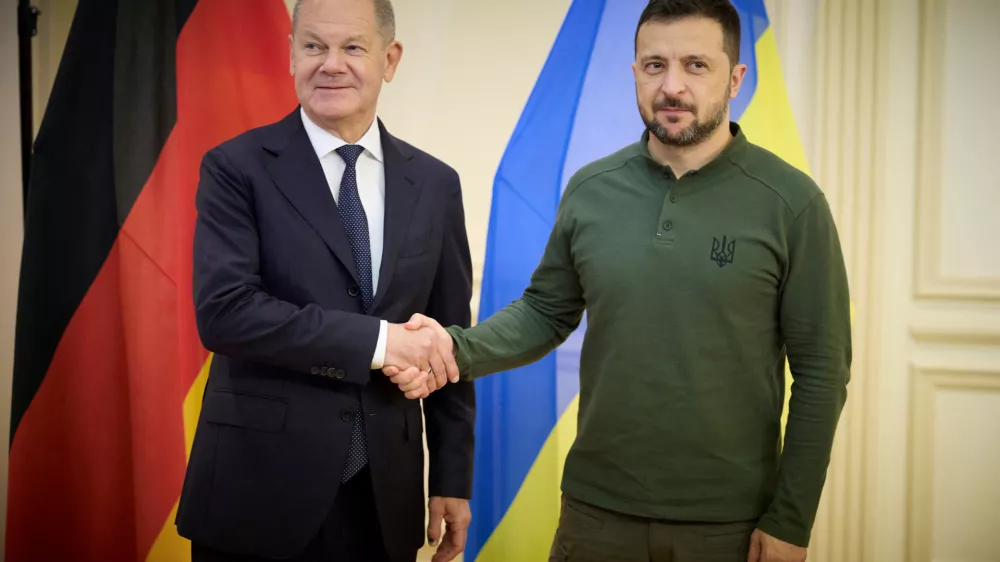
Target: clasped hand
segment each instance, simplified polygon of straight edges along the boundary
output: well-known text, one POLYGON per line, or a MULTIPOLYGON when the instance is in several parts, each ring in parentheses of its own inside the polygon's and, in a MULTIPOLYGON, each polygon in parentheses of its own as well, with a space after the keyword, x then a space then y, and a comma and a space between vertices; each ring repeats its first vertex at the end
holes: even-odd
POLYGON ((425 398, 449 382, 459 382, 459 372, 453 353, 453 342, 451 337, 437 321, 420 314, 414 314, 406 324, 389 324, 388 329, 383 373, 404 392, 407 398, 414 399, 425 398))

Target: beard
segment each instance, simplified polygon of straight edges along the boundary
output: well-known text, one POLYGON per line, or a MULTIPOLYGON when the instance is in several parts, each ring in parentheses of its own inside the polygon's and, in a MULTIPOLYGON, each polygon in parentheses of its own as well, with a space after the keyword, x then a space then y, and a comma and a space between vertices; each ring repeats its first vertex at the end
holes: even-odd
MULTIPOLYGON (((697 106, 669 96, 655 102, 649 115, 642 114, 642 118, 647 130, 666 146, 687 147, 696 145, 706 140, 719 128, 726 119, 731 89, 728 85, 725 95, 717 102, 710 107, 707 118, 703 120, 698 119, 697 106), (695 118, 694 122, 675 134, 671 134, 663 124, 654 117, 656 112, 667 107, 691 111, 695 118)), ((669 119, 679 119, 679 117, 672 117, 669 119)))

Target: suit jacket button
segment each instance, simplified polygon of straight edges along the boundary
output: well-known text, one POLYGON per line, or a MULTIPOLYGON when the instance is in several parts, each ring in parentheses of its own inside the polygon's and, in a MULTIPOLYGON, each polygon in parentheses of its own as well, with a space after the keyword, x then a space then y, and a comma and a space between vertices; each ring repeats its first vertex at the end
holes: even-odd
POLYGON ((310 372, 312 373, 310 374, 316 375, 320 374, 320 368, 317 366, 312 366, 310 372))
POLYGON ((333 374, 335 378, 339 379, 343 379, 345 376, 345 371, 341 369, 337 369, 333 374))
POLYGON ((326 367, 322 367, 320 371, 320 374, 323 376, 329 376, 329 373, 330 369, 326 367))
POLYGON ((341 413, 341 419, 345 422, 349 422, 353 421, 355 413, 351 410, 343 410, 341 413))
POLYGON ((351 286, 348 290, 348 294, 352 297, 357 297, 360 293, 360 289, 356 286, 351 286))

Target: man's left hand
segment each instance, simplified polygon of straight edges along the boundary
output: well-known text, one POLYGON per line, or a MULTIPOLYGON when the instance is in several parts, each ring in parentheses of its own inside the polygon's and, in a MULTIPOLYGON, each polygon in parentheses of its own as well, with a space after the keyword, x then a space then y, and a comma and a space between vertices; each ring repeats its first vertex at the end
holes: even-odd
POLYGON ((748 562, 806 562, 807 549, 782 541, 771 536, 756 528, 752 534, 748 562))
POLYGON ((438 546, 432 562, 449 562, 453 560, 464 551, 467 537, 467 530, 471 521, 471 513, 468 500, 456 498, 431 497, 429 501, 429 510, 430 514, 427 533, 431 546, 438 546), (441 536, 441 531, 442 519, 446 526, 443 540, 441 536))

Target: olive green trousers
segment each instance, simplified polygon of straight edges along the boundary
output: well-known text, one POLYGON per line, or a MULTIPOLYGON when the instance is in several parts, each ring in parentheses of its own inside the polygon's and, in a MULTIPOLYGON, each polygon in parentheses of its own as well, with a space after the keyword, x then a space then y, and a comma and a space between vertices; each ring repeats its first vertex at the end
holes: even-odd
POLYGON ((747 562, 750 540, 757 521, 725 523, 694 523, 648 519, 608 511, 579 501, 564 495, 558 527, 548 562, 747 562))

